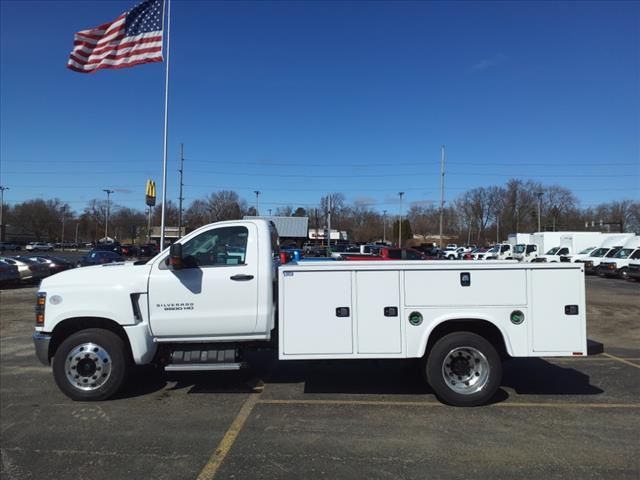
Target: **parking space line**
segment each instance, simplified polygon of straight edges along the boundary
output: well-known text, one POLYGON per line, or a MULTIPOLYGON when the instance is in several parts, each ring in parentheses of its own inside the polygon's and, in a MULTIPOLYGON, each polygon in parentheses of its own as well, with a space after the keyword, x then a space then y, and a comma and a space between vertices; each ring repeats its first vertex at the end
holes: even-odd
MULTIPOLYGON (((311 400, 279 399, 263 399, 256 402, 260 404, 283 405, 315 405, 338 406, 400 406, 423 407, 447 407, 443 403, 435 402, 407 401, 345 400, 329 400, 325 399, 311 400)), ((489 407, 524 408, 588 408, 621 409, 625 408, 634 409, 640 409, 640 403, 558 403, 536 402, 503 402, 489 405, 489 407)))
POLYGON ((612 359, 628 365, 632 366, 636 368, 640 368, 640 365, 629 361, 623 358, 618 357, 607 353, 606 352, 601 355, 603 355, 612 359))
POLYGON ((260 393, 252 393, 245 402, 229 428, 206 464, 198 476, 196 480, 209 480, 213 479, 228 453, 235 442, 247 419, 258 401, 260 393))

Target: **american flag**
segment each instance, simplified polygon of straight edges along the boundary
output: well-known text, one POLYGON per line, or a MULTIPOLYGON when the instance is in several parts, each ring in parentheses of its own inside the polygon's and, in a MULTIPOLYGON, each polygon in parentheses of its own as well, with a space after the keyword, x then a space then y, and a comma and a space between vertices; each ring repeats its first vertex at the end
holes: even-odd
POLYGON ((108 68, 114 69, 128 67, 144 63, 162 62, 163 24, 163 6, 164 0, 145 0, 131 10, 122 14, 112 22, 106 23, 97 27, 80 31, 74 35, 74 47, 69 57, 67 67, 72 70, 84 73, 91 73, 108 68))

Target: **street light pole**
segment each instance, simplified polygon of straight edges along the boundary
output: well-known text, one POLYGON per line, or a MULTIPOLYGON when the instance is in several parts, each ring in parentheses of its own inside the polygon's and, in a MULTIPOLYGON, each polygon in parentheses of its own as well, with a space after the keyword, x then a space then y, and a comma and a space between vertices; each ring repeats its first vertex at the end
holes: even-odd
POLYGON ((0 184, 0 241, 4 241, 5 237, 5 230, 3 218, 3 206, 4 200, 3 202, 4 192, 5 190, 9 190, 9 187, 1 186, 0 184))
POLYGON ((386 244, 386 218, 387 210, 383 210, 383 243, 386 244))
POLYGON ((256 216, 259 216, 259 196, 261 192, 256 190, 254 192, 256 196, 256 216))
POLYGON ((402 206, 402 202, 404 194, 404 192, 399 192, 400 202, 400 208, 399 229, 399 240, 398 244, 401 249, 402 246, 402 212, 403 214, 402 206))
POLYGON ((103 190, 107 195, 107 207, 106 212, 105 233, 105 242, 107 241, 108 237, 108 225, 110 209, 110 194, 114 193, 114 190, 107 189, 103 189, 103 190))
POLYGON ((65 222, 66 206, 63 206, 62 209, 62 223, 61 242, 61 248, 63 252, 64 250, 64 238, 65 226, 65 222))

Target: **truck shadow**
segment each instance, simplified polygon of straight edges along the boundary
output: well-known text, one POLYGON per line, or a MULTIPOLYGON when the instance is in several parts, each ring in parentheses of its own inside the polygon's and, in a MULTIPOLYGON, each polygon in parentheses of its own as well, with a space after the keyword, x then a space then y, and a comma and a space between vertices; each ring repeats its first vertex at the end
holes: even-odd
MULTIPOLYGON (((123 396, 137 396, 163 390, 168 394, 174 390, 188 389, 189 394, 242 393, 251 393, 259 390, 258 386, 263 380, 268 390, 270 385, 302 384, 304 394, 380 395, 413 395, 420 396, 434 393, 424 380, 419 360, 362 360, 278 361, 275 355, 267 353, 259 353, 248 358, 249 368, 239 372, 218 372, 164 373, 142 369, 134 375, 126 389, 122 392, 123 396)), ((504 363, 502 387, 491 402, 497 404, 510 398, 509 390, 519 395, 597 395, 605 392, 590 383, 590 377, 577 369, 558 365, 539 358, 517 358, 504 363)))

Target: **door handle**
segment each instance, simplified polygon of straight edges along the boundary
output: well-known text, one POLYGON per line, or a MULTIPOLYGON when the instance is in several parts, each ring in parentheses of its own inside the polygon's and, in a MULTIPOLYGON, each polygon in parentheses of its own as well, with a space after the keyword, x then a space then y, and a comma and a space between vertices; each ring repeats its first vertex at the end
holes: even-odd
POLYGON ((255 277, 252 275, 238 274, 230 277, 231 280, 236 281, 248 281, 253 279, 255 277))

